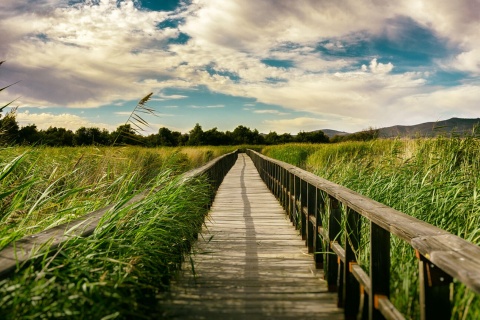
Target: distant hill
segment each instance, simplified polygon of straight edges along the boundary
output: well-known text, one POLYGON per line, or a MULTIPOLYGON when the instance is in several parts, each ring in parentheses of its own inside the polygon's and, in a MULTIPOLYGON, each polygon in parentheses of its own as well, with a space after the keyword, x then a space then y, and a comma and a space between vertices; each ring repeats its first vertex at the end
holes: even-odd
POLYGON ((473 127, 476 125, 480 125, 480 118, 473 119, 457 118, 450 118, 452 119, 434 122, 428 122, 415 125, 407 126, 395 125, 397 126, 386 127, 378 129, 379 131, 379 137, 383 138, 400 137, 431 137, 441 135, 464 135, 472 131, 473 127))
POLYGON ((351 134, 343 131, 339 131, 330 129, 321 129, 321 130, 324 134, 330 138, 331 138, 337 135, 341 136, 351 134))

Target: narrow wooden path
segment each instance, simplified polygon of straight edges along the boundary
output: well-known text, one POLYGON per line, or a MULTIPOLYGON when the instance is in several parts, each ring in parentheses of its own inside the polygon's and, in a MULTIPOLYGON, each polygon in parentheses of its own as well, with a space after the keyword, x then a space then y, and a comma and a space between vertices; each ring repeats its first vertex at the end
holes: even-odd
POLYGON ((338 319, 343 319, 341 309, 336 308, 336 294, 328 293, 322 271, 316 270, 312 259, 301 237, 291 224, 280 205, 262 181, 249 157, 244 154, 239 154, 237 162, 225 178, 219 189, 204 228, 193 250, 194 274, 189 259, 184 263, 184 271, 173 284, 171 293, 162 301, 163 317, 171 319, 338 319))

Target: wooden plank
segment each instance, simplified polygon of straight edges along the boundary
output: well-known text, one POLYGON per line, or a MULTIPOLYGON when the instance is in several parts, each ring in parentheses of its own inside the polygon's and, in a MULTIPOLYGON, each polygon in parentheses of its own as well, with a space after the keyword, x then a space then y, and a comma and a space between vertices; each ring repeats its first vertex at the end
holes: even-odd
POLYGON ((336 241, 332 241, 330 246, 332 250, 340 260, 340 261, 345 262, 345 249, 336 241))
POLYGON ((310 254, 298 231, 291 224, 287 215, 259 177, 250 159, 241 153, 237 162, 228 174, 220 187, 202 232, 192 250, 193 270, 188 257, 184 266, 184 270, 172 284, 172 291, 160 301, 163 311, 161 316, 173 319, 243 319, 247 318, 259 319, 342 319, 341 310, 336 308, 335 295, 328 292, 326 283, 323 279, 323 273, 316 270, 310 254))
POLYGON ((382 297, 377 299, 377 303, 376 307, 381 313, 385 319, 392 320, 405 320, 405 318, 394 306, 389 299, 385 297, 382 297))
POLYGON ((366 272, 363 270, 361 266, 357 264, 353 264, 351 267, 352 269, 352 273, 355 277, 361 286, 363 286, 363 291, 364 289, 365 293, 370 295, 370 279, 366 272))

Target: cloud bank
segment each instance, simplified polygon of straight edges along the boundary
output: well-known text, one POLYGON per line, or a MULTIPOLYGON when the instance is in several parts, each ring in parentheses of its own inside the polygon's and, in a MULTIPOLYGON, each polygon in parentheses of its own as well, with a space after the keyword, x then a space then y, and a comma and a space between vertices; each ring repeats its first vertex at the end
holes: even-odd
POLYGON ((137 100, 149 92, 155 92, 154 101, 172 100, 181 101, 188 96, 181 94, 167 94, 165 90, 206 88, 209 92, 252 99, 258 103, 277 106, 296 112, 304 112, 307 116, 285 121, 283 113, 268 107, 255 113, 273 117, 263 123, 265 130, 278 126, 290 126, 293 131, 304 130, 305 125, 323 126, 326 118, 330 127, 353 131, 370 126, 382 126, 429 121, 451 116, 477 117, 480 97, 480 4, 477 0, 443 1, 433 0, 367 1, 341 0, 337 1, 315 0, 282 1, 276 0, 252 1, 243 0, 221 1, 194 0, 183 4, 174 11, 155 11, 142 8, 138 2, 105 0, 77 2, 74 6, 63 0, 42 0, 22 4, 12 0, 4 0, 0 5, 0 59, 9 61, 1 70, 0 84, 23 80, 4 95, 5 101, 20 96, 19 104, 32 107, 95 108, 121 101, 137 100), (462 73, 460 79, 448 84, 437 83, 439 74, 462 73), (423 39, 413 38, 416 34, 426 35, 423 39))

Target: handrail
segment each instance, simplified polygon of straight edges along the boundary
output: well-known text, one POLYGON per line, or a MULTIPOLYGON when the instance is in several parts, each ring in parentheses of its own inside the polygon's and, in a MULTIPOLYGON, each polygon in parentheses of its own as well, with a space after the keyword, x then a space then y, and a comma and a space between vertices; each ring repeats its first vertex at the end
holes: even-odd
MULTIPOLYGON (((106 213, 116 207, 115 203, 94 211, 85 215, 81 218, 43 231, 33 235, 26 236, 10 244, 0 251, 0 279, 7 276, 20 264, 31 259, 48 250, 54 250, 59 247, 70 238, 75 237, 85 237, 91 235, 94 231, 102 218, 106 213)), ((210 161, 201 167, 185 172, 180 180, 181 183, 202 175, 207 175, 214 191, 217 190, 224 177, 233 165, 237 158, 238 150, 232 152, 218 157, 210 161)), ((137 203, 149 195, 152 191, 148 190, 132 197, 128 202, 121 205, 120 208, 137 203)), ((159 186, 152 192, 157 192, 163 187, 159 186)))
POLYGON ((420 301, 422 319, 450 319, 451 311, 449 296, 452 277, 457 279, 475 292, 480 294, 480 247, 450 233, 359 194, 351 190, 284 162, 270 158, 252 150, 247 150, 262 178, 275 196, 279 199, 294 224, 299 227, 310 252, 327 252, 313 255, 318 267, 324 267, 330 291, 338 291, 339 306, 344 306, 346 318, 356 317, 358 313, 371 319, 399 319, 403 317, 389 302, 390 263, 390 234, 405 241, 415 250, 419 263, 420 301), (361 215, 370 222, 370 255, 369 276, 365 273, 357 263, 354 252, 359 247, 361 215), (324 212, 328 221, 322 221, 321 217, 324 212), (338 239, 342 239, 343 247, 339 244, 338 239), (342 215, 341 203, 345 209, 342 215))

